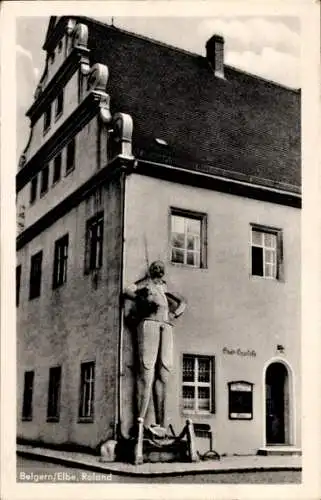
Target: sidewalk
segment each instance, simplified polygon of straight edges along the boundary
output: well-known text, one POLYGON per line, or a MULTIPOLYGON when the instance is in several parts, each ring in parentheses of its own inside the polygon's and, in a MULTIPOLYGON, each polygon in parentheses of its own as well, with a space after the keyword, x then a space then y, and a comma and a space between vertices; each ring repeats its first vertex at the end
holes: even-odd
POLYGON ((130 464, 119 462, 106 463, 100 461, 100 457, 78 452, 72 452, 58 451, 45 448, 35 447, 24 445, 17 445, 17 454, 23 457, 38 460, 46 461, 67 466, 104 473, 112 473, 129 476, 144 477, 152 476, 154 477, 182 475, 187 474, 209 473, 244 472, 269 471, 284 470, 297 471, 301 471, 301 456, 239 456, 223 457, 219 460, 215 460, 201 461, 197 463, 147 463, 137 466, 130 464))

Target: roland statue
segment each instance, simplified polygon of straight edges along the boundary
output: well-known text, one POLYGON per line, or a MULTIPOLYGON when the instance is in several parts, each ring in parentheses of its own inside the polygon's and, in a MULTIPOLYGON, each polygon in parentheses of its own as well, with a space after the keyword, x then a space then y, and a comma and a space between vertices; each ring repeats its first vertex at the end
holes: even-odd
POLYGON ((168 292, 164 278, 165 272, 165 267, 162 261, 155 261, 150 265, 147 277, 139 282, 126 288, 124 292, 124 297, 133 301, 136 320, 136 325, 138 352, 137 394, 138 412, 137 426, 138 430, 137 443, 135 453, 135 463, 143 463, 143 453, 142 446, 143 442, 144 424, 151 397, 153 398, 155 417, 155 423, 148 428, 148 432, 158 438, 166 437, 165 420, 165 403, 168 383, 173 364, 173 322, 184 312, 186 305, 185 300, 176 294, 168 292))

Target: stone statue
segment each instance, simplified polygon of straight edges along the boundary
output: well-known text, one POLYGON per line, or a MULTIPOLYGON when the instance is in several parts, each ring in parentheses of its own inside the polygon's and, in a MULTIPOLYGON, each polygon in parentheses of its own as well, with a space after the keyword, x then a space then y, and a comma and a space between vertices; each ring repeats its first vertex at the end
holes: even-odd
MULTIPOLYGON (((149 427, 149 432, 160 438, 166 436, 165 421, 165 405, 167 386, 171 372, 173 361, 173 320, 178 317, 184 312, 186 304, 183 298, 167 291, 166 283, 164 279, 165 269, 163 262, 157 261, 150 264, 148 276, 139 282, 128 287, 124 292, 124 297, 134 301, 136 318, 136 326, 138 349, 138 370, 137 379, 138 413, 138 448, 142 439, 144 422, 152 395, 153 397, 155 416, 155 423, 149 427)), ((142 463, 142 448, 137 453, 136 463, 142 463)))

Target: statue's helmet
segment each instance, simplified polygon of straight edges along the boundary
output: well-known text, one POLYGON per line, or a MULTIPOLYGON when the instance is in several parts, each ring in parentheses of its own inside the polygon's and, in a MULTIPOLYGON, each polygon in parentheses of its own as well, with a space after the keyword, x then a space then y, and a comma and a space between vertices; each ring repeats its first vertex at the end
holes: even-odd
POLYGON ((165 266, 163 262, 161 261, 155 261, 150 265, 149 269, 149 273, 151 277, 152 278, 159 277, 163 277, 165 273, 165 266))

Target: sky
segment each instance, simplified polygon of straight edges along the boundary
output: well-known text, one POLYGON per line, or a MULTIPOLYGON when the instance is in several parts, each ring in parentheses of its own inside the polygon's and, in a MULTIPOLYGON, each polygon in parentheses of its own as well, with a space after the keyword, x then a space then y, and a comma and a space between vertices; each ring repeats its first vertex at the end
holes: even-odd
MULTIPOLYGON (((298 18, 279 16, 239 16, 233 17, 208 18, 200 17, 169 18, 133 17, 100 18, 98 19, 109 24, 113 22, 115 26, 156 39, 198 54, 205 55, 205 43, 214 34, 220 34, 224 36, 225 42, 225 64, 232 66, 292 88, 300 88, 300 22, 298 18)), ((34 91, 43 71, 45 60, 45 53, 42 49, 50 17, 17 17, 16 44, 17 93, 17 149, 19 154, 27 143, 29 126, 28 119, 24 116, 26 111, 32 103, 34 91)))

